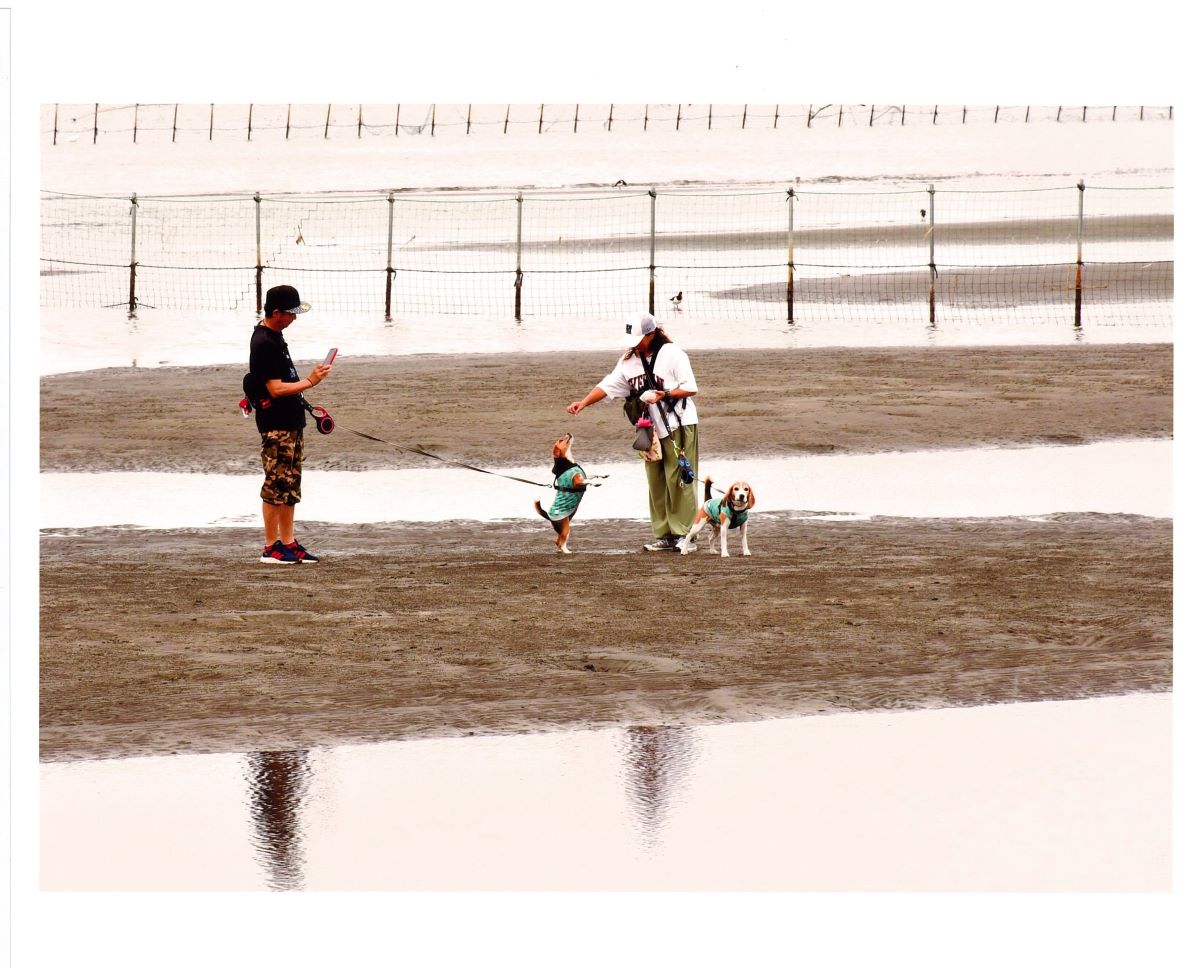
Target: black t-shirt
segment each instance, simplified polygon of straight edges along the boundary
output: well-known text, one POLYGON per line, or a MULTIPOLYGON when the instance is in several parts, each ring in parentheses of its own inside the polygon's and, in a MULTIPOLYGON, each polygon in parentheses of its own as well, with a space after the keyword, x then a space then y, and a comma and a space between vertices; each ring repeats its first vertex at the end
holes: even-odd
POLYGON ((293 430, 304 429, 305 413, 299 394, 281 397, 271 398, 266 390, 266 383, 271 380, 280 380, 284 382, 298 382, 299 378, 282 334, 260 323, 254 328, 250 342, 249 370, 259 399, 270 399, 269 407, 255 409, 256 424, 260 432, 271 430, 293 430))

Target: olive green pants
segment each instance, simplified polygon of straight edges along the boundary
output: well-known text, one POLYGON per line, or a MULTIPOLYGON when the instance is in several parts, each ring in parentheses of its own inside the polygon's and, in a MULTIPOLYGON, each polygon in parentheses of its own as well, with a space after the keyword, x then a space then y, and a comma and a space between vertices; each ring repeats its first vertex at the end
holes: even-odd
POLYGON ((689 532, 697 512, 697 482, 681 487, 676 445, 691 463, 693 471, 698 475, 698 424, 679 428, 670 437, 661 439, 663 457, 661 461, 645 463, 649 497, 649 510, 653 536, 658 538, 673 534, 682 537, 689 532))

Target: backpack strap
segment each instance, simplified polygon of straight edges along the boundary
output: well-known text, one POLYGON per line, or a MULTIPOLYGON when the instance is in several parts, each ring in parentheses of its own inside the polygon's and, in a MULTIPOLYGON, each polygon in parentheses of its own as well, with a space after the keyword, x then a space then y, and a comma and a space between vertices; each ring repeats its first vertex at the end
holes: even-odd
MULTIPOLYGON (((638 354, 640 360, 646 373, 650 389, 658 389, 655 380, 653 370, 658 355, 664 343, 656 347, 648 363, 645 358, 638 354)), ((675 403, 668 393, 663 399, 668 401, 665 410, 662 399, 656 405, 663 420, 664 426, 670 436, 672 432, 667 412, 674 414, 675 410, 675 403)), ((676 418, 682 428, 682 422, 678 416, 676 418)))

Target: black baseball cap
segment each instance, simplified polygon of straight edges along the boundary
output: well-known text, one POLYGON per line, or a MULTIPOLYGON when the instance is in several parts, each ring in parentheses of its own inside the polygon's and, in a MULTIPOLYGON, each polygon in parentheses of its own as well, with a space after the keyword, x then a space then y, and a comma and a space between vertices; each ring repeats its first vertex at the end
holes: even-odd
POLYGON ((296 315, 307 312, 311 309, 310 305, 301 301, 297 290, 289 285, 282 285, 270 288, 266 294, 264 305, 264 315, 269 317, 273 312, 277 310, 296 315))

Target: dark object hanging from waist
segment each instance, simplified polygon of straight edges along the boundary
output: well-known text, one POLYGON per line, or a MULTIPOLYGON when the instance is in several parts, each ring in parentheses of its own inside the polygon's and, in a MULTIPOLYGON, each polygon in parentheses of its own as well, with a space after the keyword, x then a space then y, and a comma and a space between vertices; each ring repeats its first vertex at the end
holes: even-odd
MULTIPOLYGON (((249 416, 253 411, 264 411, 270 408, 272 404, 271 396, 264 386, 256 381, 251 373, 246 373, 243 379, 244 398, 239 402, 239 406, 245 416, 249 416)), ((323 407, 311 405, 302 394, 296 394, 299 403, 307 413, 312 415, 318 432, 324 435, 332 433, 335 428, 335 422, 327 410, 323 407)))
POLYGON ((247 372, 243 378, 242 385, 244 396, 243 403, 248 405, 254 410, 264 410, 270 407, 271 402, 269 394, 263 385, 255 380, 252 373, 247 372))

